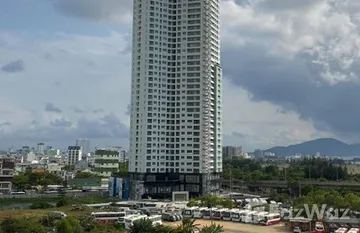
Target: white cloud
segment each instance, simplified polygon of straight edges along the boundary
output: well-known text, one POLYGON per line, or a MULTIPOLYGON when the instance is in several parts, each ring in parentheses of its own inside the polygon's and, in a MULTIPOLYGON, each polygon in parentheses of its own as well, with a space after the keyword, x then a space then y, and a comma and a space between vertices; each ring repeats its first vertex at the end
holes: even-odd
POLYGON ((264 149, 279 145, 286 145, 305 141, 320 137, 329 137, 333 134, 326 132, 320 132, 315 129, 312 122, 301 119, 297 113, 293 112, 282 112, 280 107, 265 101, 255 102, 250 99, 251 95, 245 90, 234 85, 227 80, 229 79, 224 79, 224 95, 223 100, 224 106, 223 110, 224 114, 223 124, 225 136, 225 144, 241 145, 246 150, 251 151, 258 148, 264 149), (242 136, 238 137, 239 132, 242 136))
POLYGON ((313 64, 324 71, 320 73, 321 80, 333 85, 339 82, 347 81, 351 81, 358 77, 353 73, 349 71, 349 68, 355 65, 355 60, 360 57, 360 33, 357 29, 359 25, 356 19, 357 15, 351 12, 356 12, 354 8, 360 9, 360 5, 349 0, 345 1, 317 0, 308 1, 288 0, 271 0, 251 1, 252 4, 237 5, 235 0, 222 1, 223 40, 234 43, 236 36, 243 46, 243 40, 260 43, 268 48, 270 53, 285 57, 291 58, 301 53, 305 53, 312 56, 313 64))
MULTIPOLYGON (((340 96, 350 93, 347 89, 337 91, 333 100, 327 95, 305 95, 306 91, 323 91, 323 86, 343 84, 356 81, 358 77, 354 68, 358 61, 360 50, 358 24, 360 4, 353 0, 340 1, 312 0, 249 0, 247 4, 240 4, 238 0, 223 0, 221 4, 222 8, 222 26, 223 56, 228 59, 232 59, 230 52, 242 48, 247 48, 244 53, 236 53, 237 63, 232 68, 238 72, 237 80, 251 79, 262 81, 250 83, 231 83, 233 72, 229 69, 225 69, 224 92, 224 122, 225 144, 243 145, 248 150, 295 143, 319 137, 336 135, 340 130, 334 126, 337 122, 331 114, 331 106, 323 104, 329 99, 330 104, 336 103, 336 106, 346 106, 345 100, 341 100, 340 96), (295 78, 305 65, 293 67, 288 61, 297 61, 300 56, 305 56, 315 68, 317 73, 304 77, 314 79, 317 88, 299 89, 293 88, 289 91, 276 89, 287 79, 291 79, 285 84, 293 83, 301 88, 308 87, 295 78), (277 80, 265 82, 270 70, 278 70, 276 74, 287 75, 281 82, 277 80), (321 131, 315 128, 321 120, 325 125, 333 126, 321 131), (249 75, 244 68, 256 67, 252 77, 244 77, 240 75, 249 75), (305 109, 301 98, 306 99, 312 108, 305 109), (264 94, 260 95, 255 91, 256 87, 264 94), (271 99, 272 95, 277 95, 278 99, 271 99)), ((114 31, 102 36, 59 33, 53 35, 44 33, 17 33, 0 31, 0 66, 21 58, 26 64, 25 72, 14 73, 11 77, 0 73, 0 130, 7 132, 0 135, 0 139, 14 140, 21 135, 24 143, 39 135, 38 140, 51 134, 51 140, 72 140, 74 136, 92 133, 107 137, 116 137, 110 143, 121 142, 123 146, 127 146, 126 139, 118 139, 123 131, 123 124, 128 125, 127 107, 130 100, 130 75, 129 34, 114 31), (61 112, 53 113, 43 112, 47 102, 60 108, 61 112)), ((126 28, 130 27, 131 15, 131 1, 105 0, 56 0, 54 7, 67 15, 105 22, 115 22, 126 28)), ((356 116, 359 114, 343 111, 349 115, 356 116)))
MULTIPOLYGON (((43 128, 51 125, 52 121, 59 115, 72 122, 77 122, 85 115, 85 120, 94 121, 105 114, 113 112, 124 124, 128 125, 128 116, 125 111, 130 100, 130 58, 129 54, 121 52, 128 47, 127 35, 112 31, 106 36, 89 36, 65 34, 61 34, 31 37, 25 34, 16 34, 17 42, 11 45, 2 47, 4 56, 0 56, 0 66, 20 56, 26 63, 27 67, 26 72, 17 73, 10 76, 0 75, 0 102, 3 113, 7 110, 8 114, 0 113, 0 120, 10 122, 13 133, 19 132, 30 125, 34 128, 43 128), (50 102, 59 109, 54 113, 44 113, 45 108, 50 102), (88 109, 87 113, 79 114, 74 111, 74 107, 88 109), (34 119, 37 123, 36 125, 30 124, 34 119), (105 112, 96 110, 104 108, 105 112), (28 48, 24 49, 27 44, 28 48)), ((0 32, 0 41, 8 41, 12 34, 0 32)), ((8 133, 2 138, 9 137, 8 133)))

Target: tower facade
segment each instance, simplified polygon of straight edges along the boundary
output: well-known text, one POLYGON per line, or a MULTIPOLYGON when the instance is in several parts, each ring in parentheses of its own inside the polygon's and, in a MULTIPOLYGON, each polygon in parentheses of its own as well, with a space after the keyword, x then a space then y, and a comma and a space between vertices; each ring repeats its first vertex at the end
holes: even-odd
POLYGON ((215 181, 222 171, 222 70, 220 64, 220 0, 133 0, 132 77, 131 114, 131 122, 129 154, 129 171, 132 177, 132 190, 138 195, 164 198, 171 195, 171 191, 189 191, 190 196, 200 195, 214 191, 219 188, 215 181))

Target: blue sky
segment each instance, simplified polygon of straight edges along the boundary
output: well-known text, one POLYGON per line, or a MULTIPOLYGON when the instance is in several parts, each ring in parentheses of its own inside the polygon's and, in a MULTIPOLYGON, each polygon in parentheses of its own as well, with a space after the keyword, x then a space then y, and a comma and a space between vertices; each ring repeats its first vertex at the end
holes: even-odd
MULTIPOLYGON (((348 142, 359 142, 360 125, 356 123, 360 117, 357 101, 360 97, 359 70, 360 45, 359 18, 360 7, 358 1, 352 0, 343 1, 317 0, 265 0, 257 1, 221 0, 222 31, 222 64, 224 71, 224 144, 241 145, 248 151, 258 148, 266 148, 276 145, 287 145, 321 137, 335 137, 348 142)), ((128 147, 129 117, 127 113, 130 99, 131 20, 132 0, 2 0, 0 4, 0 150, 12 146, 34 145, 39 142, 63 148, 74 143, 77 137, 89 137, 93 146, 118 145, 128 147)))

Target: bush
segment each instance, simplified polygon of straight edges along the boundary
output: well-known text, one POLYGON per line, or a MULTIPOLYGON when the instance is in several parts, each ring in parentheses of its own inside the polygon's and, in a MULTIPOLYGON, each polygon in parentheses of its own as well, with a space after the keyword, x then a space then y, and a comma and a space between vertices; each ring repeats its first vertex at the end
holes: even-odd
POLYGON ((45 202, 36 202, 38 203, 34 203, 28 208, 33 209, 47 209, 55 207, 49 203, 45 202))
POLYGON ((61 199, 56 203, 56 207, 60 207, 69 205, 69 201, 67 199, 63 198, 61 199))

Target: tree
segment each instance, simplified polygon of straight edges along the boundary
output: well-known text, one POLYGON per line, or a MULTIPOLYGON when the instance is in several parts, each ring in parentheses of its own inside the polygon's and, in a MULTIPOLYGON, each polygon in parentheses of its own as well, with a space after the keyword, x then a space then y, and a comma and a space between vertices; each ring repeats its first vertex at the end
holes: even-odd
POLYGON ((7 218, 1 222, 0 227, 2 233, 45 233, 47 232, 46 228, 41 225, 35 221, 31 219, 24 218, 20 219, 11 218, 7 218))
POLYGON ((47 227, 54 227, 57 221, 57 219, 50 214, 46 215, 40 218, 39 223, 44 226, 47 227))
POLYGON ((71 217, 67 217, 61 220, 56 223, 56 229, 57 233, 77 233, 81 232, 81 227, 79 222, 75 219, 71 217))
POLYGON ((190 199, 188 203, 187 204, 188 207, 198 206, 198 201, 195 199, 190 199))
POLYGON ((25 173, 21 173, 19 174, 14 176, 12 180, 12 186, 17 190, 22 191, 26 190, 29 185, 29 178, 25 173))
POLYGON ((152 224, 152 221, 148 219, 140 219, 142 220, 135 221, 131 227, 130 228, 129 233, 146 233, 153 232, 154 228, 152 224))
POLYGON ((75 178, 90 178, 97 177, 97 175, 93 173, 89 172, 78 172, 77 174, 76 172, 75 178))
POLYGON ((211 226, 207 226, 203 227, 201 231, 199 232, 202 233, 219 233, 224 232, 223 227, 219 225, 213 224, 209 225, 211 226))
POLYGON ((72 171, 75 170, 75 166, 73 165, 64 165, 66 166, 62 167, 62 170, 68 171, 72 171))
POLYGON ((194 232, 199 231, 199 224, 195 224, 195 220, 186 218, 185 217, 182 221, 182 225, 180 225, 177 229, 179 232, 184 233, 196 233, 194 232))

